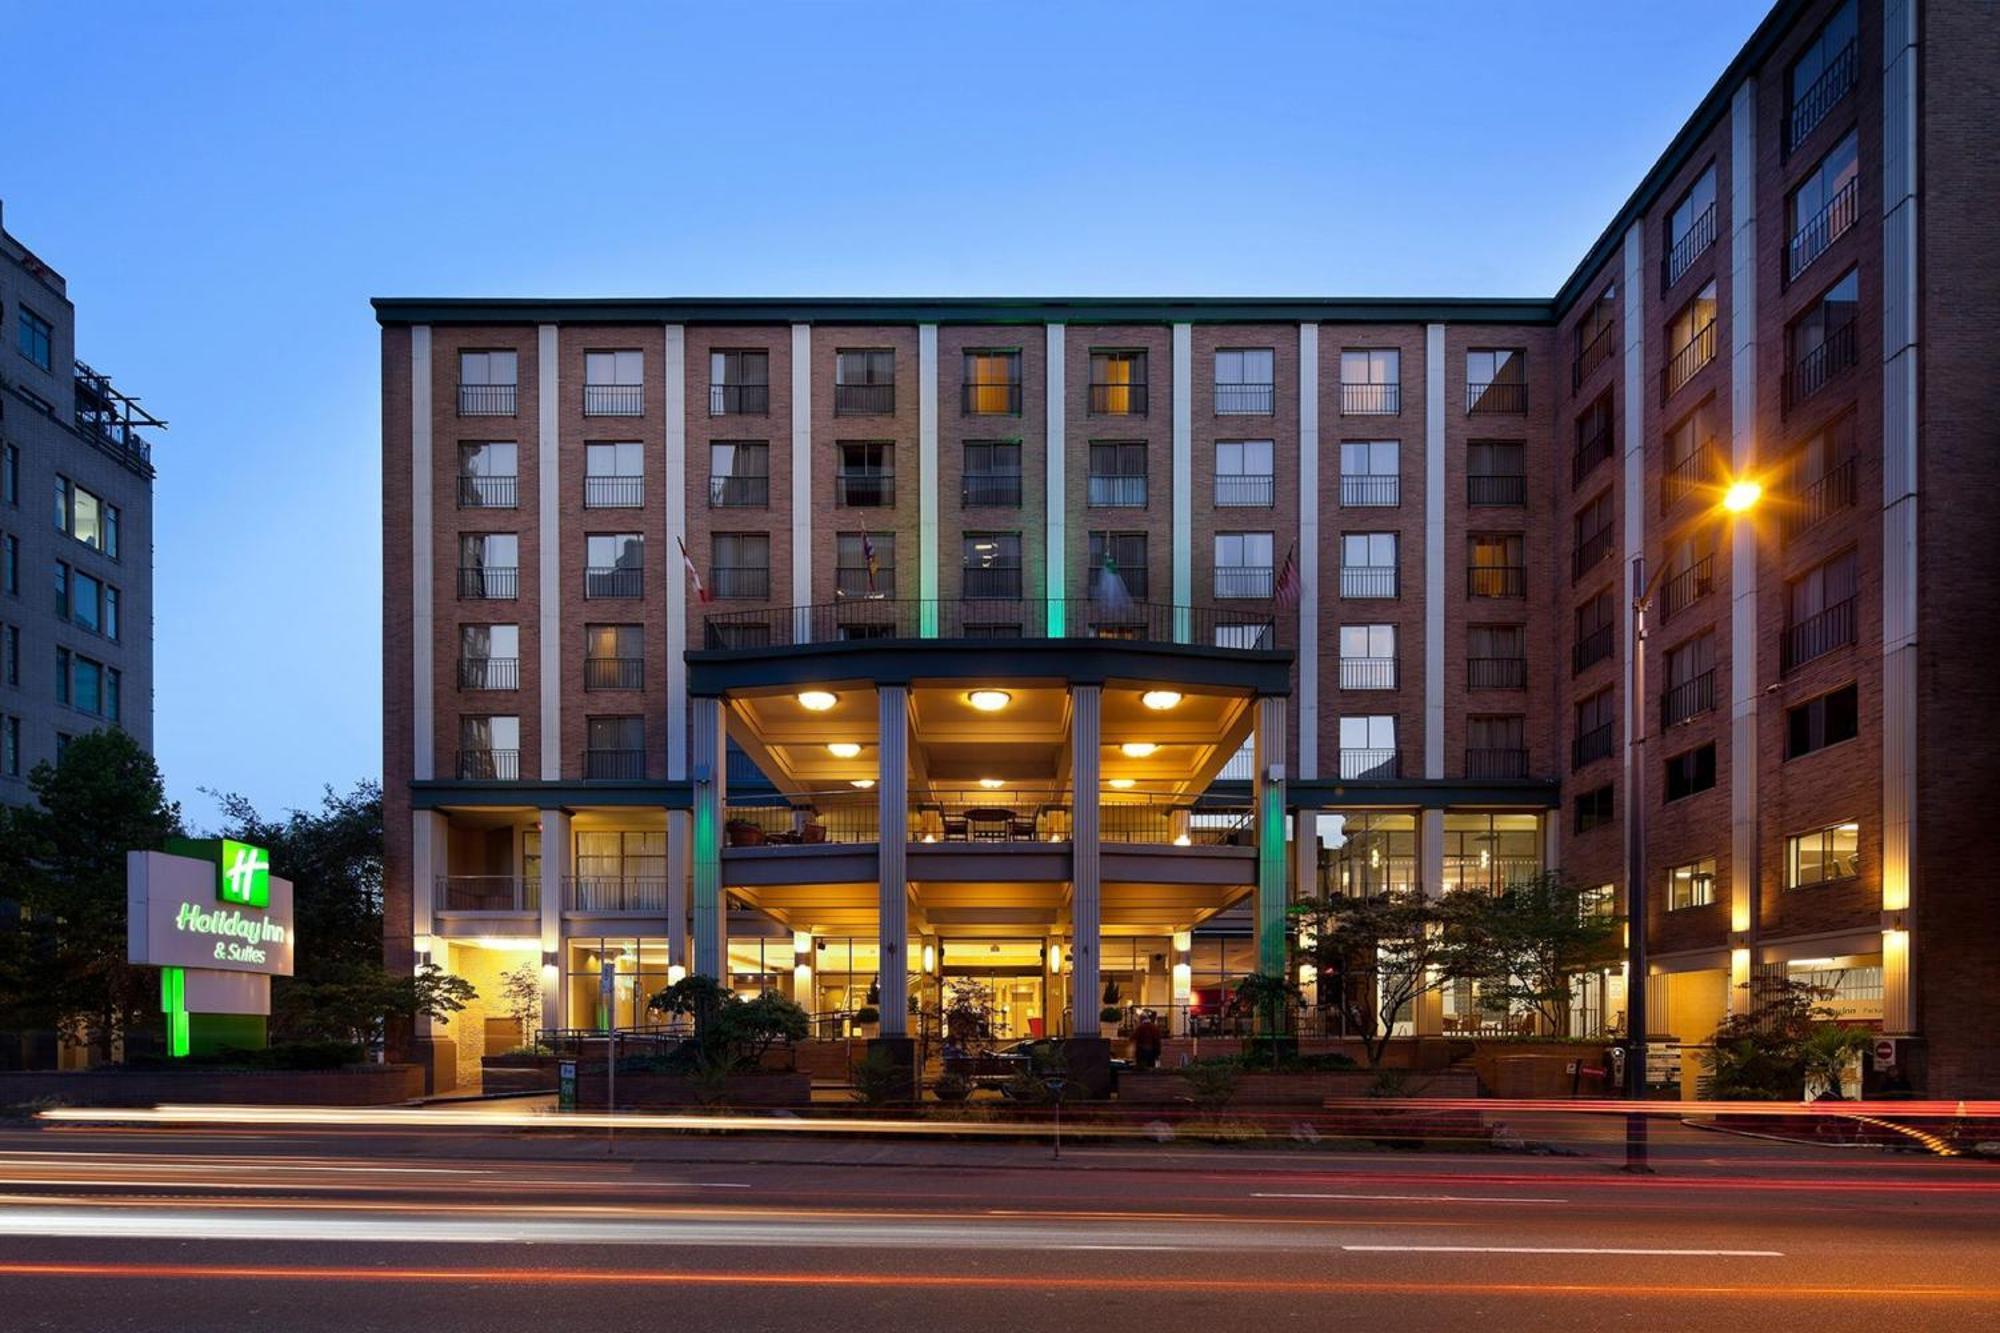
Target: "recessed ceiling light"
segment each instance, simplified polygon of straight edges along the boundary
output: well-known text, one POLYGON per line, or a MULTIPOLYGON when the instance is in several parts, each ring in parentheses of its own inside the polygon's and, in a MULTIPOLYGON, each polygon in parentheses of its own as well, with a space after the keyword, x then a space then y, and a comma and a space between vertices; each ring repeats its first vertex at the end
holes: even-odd
POLYGON ((993 712, 1001 710, 1011 702, 1011 695, 1005 691, 994 689, 982 689, 968 692, 967 699, 971 706, 980 711, 993 712))
POLYGON ((1109 780, 1107 785, 1113 789, 1122 790, 1131 789, 1135 784, 1135 780, 1130 778, 1115 778, 1109 780))
POLYGON ((1003 780, 996 778, 982 778, 978 780, 980 787, 991 790, 998 789, 1005 785, 1003 780))
POLYGON ((1185 697, 1178 691, 1159 689, 1144 692, 1141 697, 1141 701, 1147 708, 1159 711, 1163 711, 1175 708, 1185 697))
POLYGON ((860 744, 849 742, 834 742, 827 745, 828 751, 837 758, 846 759, 856 758, 859 754, 861 749, 860 744))
POLYGON ((834 707, 837 702, 837 695, 823 690, 808 690, 798 694, 797 699, 800 705, 810 711, 827 711, 834 707))
POLYGON ((850 785, 856 788, 865 790, 871 788, 876 785, 876 780, 868 778, 850 780, 850 785))
POLYGON ((1133 758, 1144 758, 1153 754, 1159 747, 1153 742, 1127 742, 1120 745, 1119 749, 1125 756, 1133 758))

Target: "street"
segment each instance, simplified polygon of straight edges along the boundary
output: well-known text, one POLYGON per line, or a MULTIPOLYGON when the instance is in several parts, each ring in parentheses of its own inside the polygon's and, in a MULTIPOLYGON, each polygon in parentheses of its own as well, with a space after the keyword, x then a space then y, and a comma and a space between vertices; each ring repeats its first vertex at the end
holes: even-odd
POLYGON ((1598 1328, 1605 1326, 1837 1330, 1894 1320, 1900 1328, 2000 1327, 2000 1171, 1983 1162, 1799 1147, 1656 1125, 1653 1177, 1621 1173, 1614 1123, 1568 1118, 1520 1128, 1567 1156, 1083 1143, 1063 1149, 1013 1142, 878 1141, 774 1135, 630 1135, 381 1128, 58 1125, 0 1131, 0 1322, 10 1329, 464 1329, 636 1328, 701 1320, 729 1329, 1161 1329, 1164 1321, 1213 1327, 1598 1328))

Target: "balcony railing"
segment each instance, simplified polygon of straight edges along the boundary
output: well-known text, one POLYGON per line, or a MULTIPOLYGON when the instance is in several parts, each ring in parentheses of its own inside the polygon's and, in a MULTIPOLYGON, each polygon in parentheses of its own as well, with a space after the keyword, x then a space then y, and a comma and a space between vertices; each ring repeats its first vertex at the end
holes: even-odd
POLYGON ((1529 773, 1529 754, 1525 748, 1468 747, 1464 756, 1464 776, 1471 778, 1525 778, 1529 773))
POLYGON ((1400 411, 1400 383, 1346 383, 1340 384, 1340 410, 1343 415, 1398 415, 1400 411))
POLYGON ((461 689, 476 690, 514 690, 519 688, 519 659, 511 657, 463 657, 458 662, 458 684, 461 689))
POLYGON ((1393 507, 1400 503, 1400 478, 1396 475, 1341 475, 1340 480, 1340 502, 1342 507, 1393 507))
POLYGON ((962 479, 962 506, 968 508, 1019 508, 1022 503, 1022 478, 1019 472, 1005 473, 966 473, 962 479))
POLYGON ((1662 260, 1663 272, 1663 288, 1671 288, 1689 269, 1696 260, 1711 247, 1716 237, 1717 217, 1715 204, 1711 203, 1693 222, 1689 229, 1678 241, 1674 242, 1662 260))
POLYGON ((539 912, 540 886, 538 880, 509 875, 439 875, 434 878, 434 908, 443 912, 525 913, 539 912))
POLYGON ((1787 148, 1796 148, 1826 117, 1830 112, 1855 86, 1858 67, 1857 42, 1851 41, 1828 61, 1821 75, 1793 102, 1788 115, 1787 148))
POLYGON ((644 659, 640 657, 606 657, 592 656, 585 659, 585 690, 637 690, 644 688, 644 659))
POLYGON ((1147 505, 1148 477, 1141 475, 1090 475, 1087 479, 1087 506, 1095 508, 1143 508, 1147 505))
POLYGON ((1519 474, 1484 474, 1467 476, 1467 503, 1478 506, 1524 506, 1526 499, 1526 477, 1519 474))
POLYGON ((1572 485, 1577 487, 1598 464, 1611 458, 1615 449, 1615 431, 1608 425, 1581 440, 1573 453, 1572 464, 1572 485))
POLYGON ((1397 660, 1392 657, 1341 657, 1339 661, 1338 688, 1345 690, 1391 690, 1396 688, 1397 660))
POLYGON ((1178 644, 1210 652, 1218 648, 1276 652, 1275 618, 1254 608, 1191 607, 1136 602, 1100 619, 1092 618, 1089 602, 1072 599, 1064 603, 1060 629, 1050 628, 1050 603, 1013 596, 968 595, 957 600, 887 600, 847 601, 802 608, 772 608, 707 615, 704 649, 799 647, 840 641, 844 627, 883 631, 870 637, 915 640, 1117 639, 1158 644, 1178 644))
POLYGON ((895 385, 891 383, 877 384, 835 384, 834 389, 834 408, 837 415, 892 415, 895 410, 895 385))
POLYGON ((1615 724, 1608 722, 1583 732, 1574 738, 1572 749, 1573 768, 1579 769, 1592 762, 1611 757, 1615 748, 1615 724))
POLYGON ((1703 442, 1690 451, 1687 456, 1670 466, 1663 475, 1661 489, 1661 512, 1669 512, 1686 496, 1712 487, 1721 470, 1720 452, 1713 442, 1703 442))
POLYGON ((1661 724, 1663 728, 1674 726, 1715 708, 1716 680, 1716 668, 1711 667, 1692 678, 1664 690, 1661 697, 1661 724))
POLYGON ((1395 598, 1398 594, 1398 570, 1392 566, 1343 566, 1340 570, 1340 596, 1344 598, 1363 599, 1376 599, 1395 598))
POLYGON ((1661 587, 1662 620, 1670 620, 1679 612, 1713 591, 1714 587, 1714 557, 1711 552, 1696 559, 1684 569, 1667 577, 1661 587))
POLYGON ((835 498, 837 504, 848 507, 892 507, 895 502, 895 479, 893 473, 842 473, 835 475, 835 498))
POLYGON ((1572 389, 1580 389, 1586 378, 1600 365, 1608 361, 1617 346, 1616 323, 1606 321, 1579 349, 1573 361, 1572 372, 1572 389))
POLYGON ((768 566, 718 566, 711 570, 712 589, 715 596, 723 598, 763 599, 769 597, 770 575, 768 566))
POLYGON ((1467 413, 1472 414, 1525 414, 1528 409, 1528 385, 1523 381, 1491 381, 1481 382, 1467 381, 1467 413))
POLYGON ((463 416, 516 416, 517 386, 512 384, 496 385, 460 384, 458 392, 458 415, 463 416))
POLYGON ((518 596, 518 569, 514 567, 486 566, 461 566, 458 571, 458 596, 466 600, 515 600, 518 596))
POLYGON ((962 415, 1019 415, 1022 410, 1022 386, 1016 382, 980 382, 968 381, 962 385, 962 415))
POLYGON ((581 913, 661 915, 666 912, 667 882, 664 878, 631 878, 589 875, 563 877, 564 906, 567 910, 581 913))
POLYGON ((1148 414, 1148 386, 1143 383, 1092 383, 1089 387, 1089 413, 1093 415, 1122 416, 1143 416, 1148 414))
POLYGON ((1614 554, 1615 527, 1608 525, 1582 538, 1573 550, 1572 565, 1573 582, 1580 579, 1614 554))
POLYGON ((1615 649, 1615 625, 1605 624, 1586 632, 1572 646, 1572 674, 1578 675, 1597 662, 1613 657, 1615 649))
POLYGON ((1475 565, 1467 569, 1467 590, 1469 596, 1487 598, 1513 598, 1525 596, 1525 566, 1513 565, 1475 565))
POLYGON ((1229 565, 1215 567, 1213 571, 1214 594, 1217 598, 1240 599, 1270 598, 1274 590, 1274 569, 1270 566, 1229 565))
POLYGON ((766 415, 769 410, 769 384, 750 384, 710 383, 710 415, 766 415))
POLYGON ((1527 661, 1520 657, 1468 657, 1467 662, 1468 689, 1521 689, 1526 687, 1527 661))
POLYGON ((646 778, 646 753, 645 749, 605 748, 587 748, 584 752, 583 772, 586 779, 601 780, 631 780, 646 778))
MULTIPOLYGON (((1495 856, 1487 853, 1447 854, 1442 865, 1443 891, 1450 892, 1460 889, 1473 889, 1496 894, 1515 885, 1536 879, 1544 870, 1541 858, 1534 856, 1495 856)), ((1505 1015, 1495 1015, 1492 1021, 1497 1024, 1505 1015)))
POLYGON ((1716 347, 1716 322, 1712 319, 1694 332, 1687 342, 1671 354, 1662 369, 1662 393, 1663 401, 1683 387, 1702 369, 1715 359, 1716 347))
POLYGON ((638 598, 643 595, 643 566, 592 566, 585 569, 584 594, 587 599, 638 598))
POLYGON ((644 501, 644 478, 635 476, 586 476, 584 488, 584 503, 586 508, 642 508, 644 501))
POLYGON ((463 508, 517 508, 518 479, 514 476, 463 476, 458 477, 458 507, 463 508))
POLYGON ((1213 386, 1215 413, 1219 415, 1238 415, 1271 414, 1274 408, 1275 394, 1274 385, 1269 383, 1218 383, 1213 386))
POLYGON ((1224 474, 1215 476, 1215 503, 1217 507, 1270 507, 1274 502, 1274 479, 1271 475, 1243 474, 1224 474))
POLYGON ((1022 570, 1017 566, 998 567, 983 566, 962 569, 961 578, 961 594, 964 598, 995 600, 1015 600, 1021 598, 1023 590, 1022 570))
POLYGON ((585 416, 643 416, 645 390, 643 385, 607 384, 585 384, 583 388, 583 411, 585 416))
POLYGON ((1825 472, 1819 479, 1797 488, 1784 513, 1784 531, 1787 539, 1797 538, 1831 515, 1855 507, 1858 495, 1856 458, 1848 457, 1825 472))
POLYGON ((1820 391, 1842 371, 1858 363, 1857 319, 1851 318, 1827 332, 1822 342, 1796 359, 1785 378, 1785 405, 1789 409, 1820 391))
POLYGON ((1399 751, 1392 749, 1363 749, 1342 747, 1339 752, 1339 769, 1341 780, 1392 779, 1400 776, 1399 751))
POLYGON ((1787 281, 1797 278, 1841 236, 1852 227, 1858 217, 1858 175, 1849 180, 1813 217, 1805 222, 1790 240, 1787 257, 1787 281))
POLYGON ((713 476, 710 480, 709 504, 714 508, 766 508, 769 503, 769 476, 744 476, 713 476))
POLYGON ((1856 643, 1858 598, 1851 596, 1786 627, 1781 640, 1781 671, 1787 672, 1838 649, 1856 643))
POLYGON ((518 781, 520 772, 519 750, 477 749, 461 750, 457 753, 455 771, 460 780, 518 781))

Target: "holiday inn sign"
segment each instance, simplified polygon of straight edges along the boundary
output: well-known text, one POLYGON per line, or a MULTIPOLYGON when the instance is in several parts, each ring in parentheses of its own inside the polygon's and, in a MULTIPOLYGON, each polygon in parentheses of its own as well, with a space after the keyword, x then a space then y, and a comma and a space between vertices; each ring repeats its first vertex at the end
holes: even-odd
POLYGON ((291 884, 271 876, 267 850, 230 839, 174 840, 166 853, 132 853, 128 860, 128 958, 135 964, 290 976, 294 967, 291 884))

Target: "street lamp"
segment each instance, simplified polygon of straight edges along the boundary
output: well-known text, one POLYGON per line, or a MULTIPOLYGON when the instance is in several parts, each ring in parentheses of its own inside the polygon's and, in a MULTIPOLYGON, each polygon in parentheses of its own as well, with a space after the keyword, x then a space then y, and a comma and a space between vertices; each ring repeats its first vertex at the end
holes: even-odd
MULTIPOLYGON (((1643 1101, 1646 1089, 1647 1027, 1647 928, 1649 920, 1645 835, 1648 709, 1644 647, 1647 636, 1646 617, 1659 581, 1669 566, 1665 563, 1648 578, 1643 551, 1631 561, 1634 618, 1629 660, 1632 665, 1631 707, 1633 760, 1628 827, 1626 1057, 1624 1071, 1626 1097, 1633 1102, 1643 1101)), ((1738 479, 1725 488, 1718 509, 1739 517, 1752 511, 1762 498, 1762 486, 1753 479, 1738 479)), ((1635 1111, 1627 1116, 1627 1170, 1647 1171, 1647 1125, 1643 1112, 1635 1111)), ((1664 540, 1675 540, 1688 529, 1717 516, 1705 511, 1669 532, 1664 540)))

